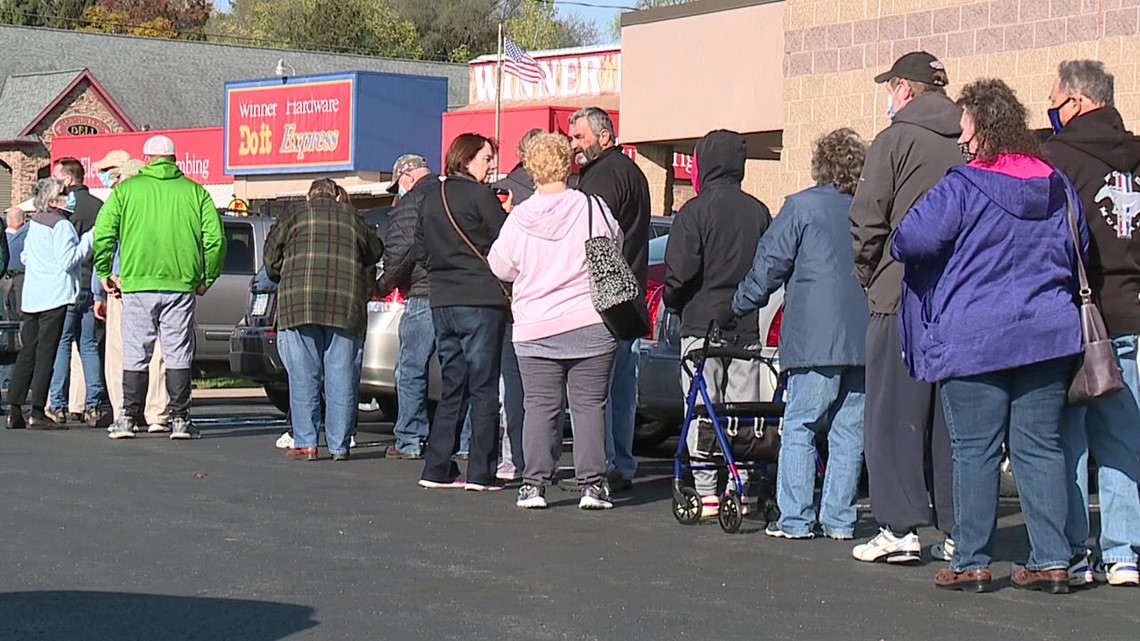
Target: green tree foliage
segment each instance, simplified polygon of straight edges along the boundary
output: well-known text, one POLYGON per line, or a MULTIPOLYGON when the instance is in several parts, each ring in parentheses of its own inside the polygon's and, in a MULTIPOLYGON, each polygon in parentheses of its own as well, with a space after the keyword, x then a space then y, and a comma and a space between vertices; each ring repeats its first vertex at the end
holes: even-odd
POLYGON ((563 17, 558 16, 554 2, 547 0, 531 0, 520 3, 513 13, 506 19, 504 29, 509 38, 525 50, 536 50, 576 46, 595 42, 597 38, 596 28, 592 23, 577 16, 563 17))
POLYGON ((0 0, 0 23, 25 26, 73 29, 81 26, 84 11, 95 4, 95 0, 0 0))

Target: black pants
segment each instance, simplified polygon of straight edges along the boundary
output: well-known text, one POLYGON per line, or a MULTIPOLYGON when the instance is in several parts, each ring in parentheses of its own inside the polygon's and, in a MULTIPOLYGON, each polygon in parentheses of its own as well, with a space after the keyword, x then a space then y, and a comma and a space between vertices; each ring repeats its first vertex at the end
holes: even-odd
POLYGON ((463 426, 469 407, 472 419, 472 431, 466 480, 473 483, 486 484, 495 483, 499 450, 499 393, 498 386, 507 313, 504 308, 457 306, 433 308, 433 320, 441 369, 442 393, 431 424, 424 459, 423 480, 444 483, 454 481, 459 475, 458 467, 452 458, 458 451, 463 426))
POLYGON ((953 531, 954 521, 952 456, 949 436, 937 385, 912 380, 902 359, 897 315, 873 314, 867 330, 865 429, 865 458, 868 471, 871 509, 879 525, 899 535, 929 523, 948 535, 953 531))
POLYGON ((21 406, 27 401, 30 387, 32 410, 33 415, 42 416, 47 402, 55 358, 58 348, 67 311, 67 305, 46 311, 37 313, 25 313, 21 331, 22 346, 15 363, 9 390, 9 403, 13 406, 21 406))

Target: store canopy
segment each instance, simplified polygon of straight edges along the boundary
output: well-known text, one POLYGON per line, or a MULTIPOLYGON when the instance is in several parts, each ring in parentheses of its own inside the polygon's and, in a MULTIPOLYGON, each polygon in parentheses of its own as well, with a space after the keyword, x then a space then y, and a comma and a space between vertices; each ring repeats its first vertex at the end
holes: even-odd
MULTIPOLYGON (((227 208, 233 200, 234 196, 234 184, 207 184, 203 185, 210 194, 215 204, 219 208, 227 208)), ((105 200, 110 196, 111 188, 99 187, 97 188, 90 188, 90 193, 101 200, 105 200)), ((33 199, 30 198, 16 205, 29 213, 34 210, 33 199)))

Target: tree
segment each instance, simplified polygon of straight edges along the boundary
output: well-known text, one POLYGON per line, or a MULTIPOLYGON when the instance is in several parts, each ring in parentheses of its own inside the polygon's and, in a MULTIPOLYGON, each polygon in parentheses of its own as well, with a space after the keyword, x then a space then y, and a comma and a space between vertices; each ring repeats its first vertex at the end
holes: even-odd
MULTIPOLYGON (((684 4, 693 0, 638 0, 634 6, 633 11, 684 4)), ((610 33, 611 37, 620 42, 621 38, 621 20, 620 15, 614 17, 613 21, 610 26, 610 33)))
POLYGON ((0 24, 67 29, 73 29, 82 24, 84 11, 93 4, 96 0, 0 0, 0 24))
POLYGON ((312 50, 419 59, 423 53, 418 43, 415 25, 397 14, 390 4, 373 0, 243 0, 233 2, 232 14, 218 14, 210 23, 208 30, 215 39, 223 41, 232 40, 255 44, 312 50))
POLYGON ((562 18, 558 16, 554 1, 532 0, 520 3, 515 11, 504 22, 505 33, 517 44, 525 50, 536 50, 575 46, 592 43, 597 39, 596 27, 591 23, 577 16, 562 18))
POLYGON ((498 19, 501 14, 500 0, 451 0, 434 2, 422 0, 393 0, 393 6, 400 15, 414 24, 418 35, 417 41, 425 58, 466 63, 470 58, 497 50, 497 29, 498 19))
POLYGON ((213 5, 212 0, 98 0, 84 11, 83 18, 86 23, 81 30, 176 39, 205 40, 204 28, 209 19, 213 5))

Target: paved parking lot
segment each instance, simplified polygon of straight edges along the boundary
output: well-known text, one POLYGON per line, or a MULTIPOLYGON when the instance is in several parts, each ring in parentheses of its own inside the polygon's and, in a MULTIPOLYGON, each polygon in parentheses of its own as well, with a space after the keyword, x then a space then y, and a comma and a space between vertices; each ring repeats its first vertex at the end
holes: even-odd
MULTIPOLYGON (((554 509, 531 513, 516 509, 511 493, 481 494, 417 489, 418 463, 383 460, 381 446, 391 442, 390 430, 370 425, 352 462, 287 463, 272 444, 285 425, 262 401, 216 400, 196 403, 205 439, 179 444, 155 437, 115 443, 93 429, 54 433, 3 432, 0 436, 0 483, 5 488, 0 528, 0 639, 30 641, 360 639, 726 639, 732 637, 774 640, 1140 639, 1140 591, 1101 588, 1061 598, 1007 589, 983 596, 937 592, 931 581, 936 565, 908 568, 862 565, 850 560, 850 544, 824 540, 797 542, 769 540, 747 521, 742 534, 726 535, 716 526, 680 527, 669 514, 669 447, 644 458, 645 479, 610 512, 580 512, 574 495, 553 491, 554 509)), ((1015 503, 1002 512, 1000 577, 1025 546, 1015 503)))

